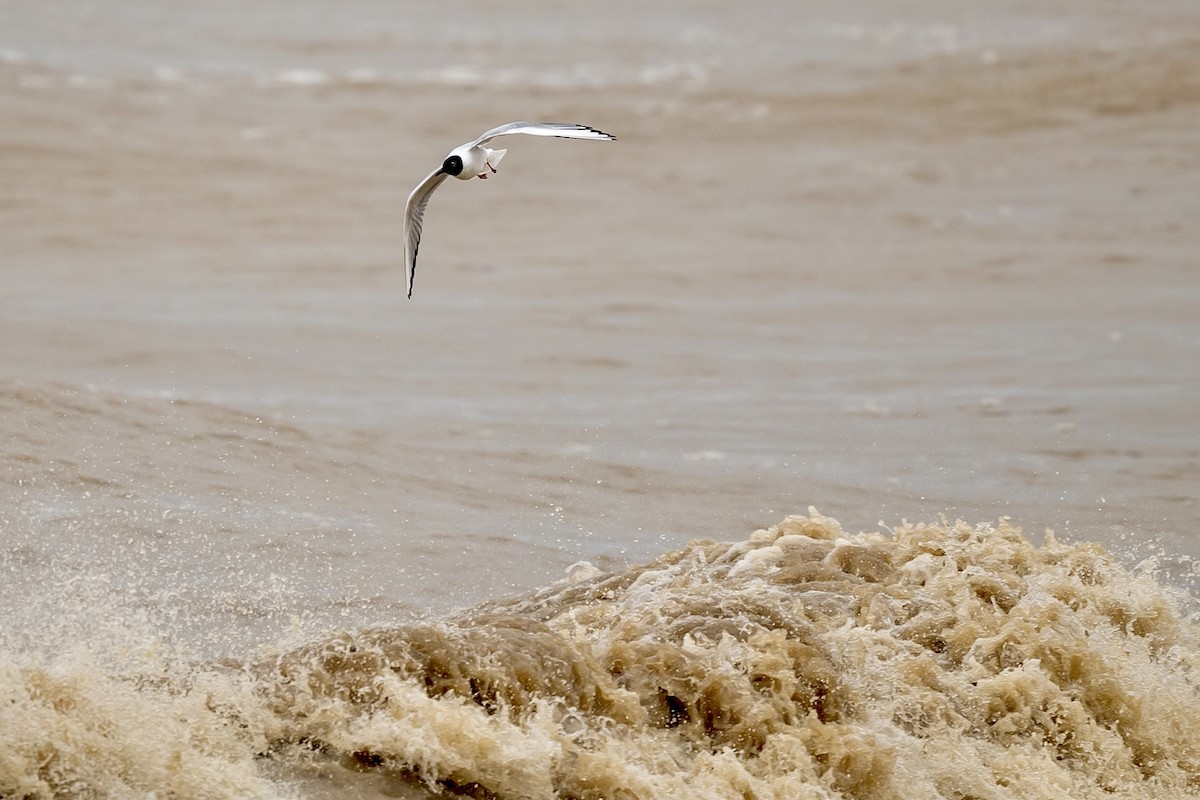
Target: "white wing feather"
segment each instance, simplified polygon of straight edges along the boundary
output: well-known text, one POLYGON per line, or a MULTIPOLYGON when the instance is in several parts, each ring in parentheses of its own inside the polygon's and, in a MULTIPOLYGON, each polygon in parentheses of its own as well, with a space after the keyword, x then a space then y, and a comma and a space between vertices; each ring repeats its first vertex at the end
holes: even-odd
POLYGON ((601 140, 615 140, 615 136, 584 125, 561 123, 536 123, 519 121, 509 123, 489 130, 473 142, 471 146, 480 146, 499 136, 517 134, 566 138, 601 140))
POLYGON ((424 214, 430 198, 434 190, 447 178, 447 174, 440 169, 432 173, 415 188, 408 198, 405 215, 405 250, 407 273, 407 294, 411 299, 417 253, 420 241, 424 214))

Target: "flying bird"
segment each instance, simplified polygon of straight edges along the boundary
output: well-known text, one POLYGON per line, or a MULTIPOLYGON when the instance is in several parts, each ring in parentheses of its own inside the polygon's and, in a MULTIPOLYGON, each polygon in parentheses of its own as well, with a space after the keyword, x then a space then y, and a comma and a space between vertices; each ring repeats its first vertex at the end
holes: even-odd
POLYGON ((420 241, 424 214, 432 193, 449 175, 465 181, 475 177, 486 179, 490 173, 496 173, 498 165, 507 151, 490 149, 484 146, 496 137, 515 134, 594 140, 615 140, 615 136, 584 125, 561 123, 538 123, 519 121, 499 126, 488 131, 475 140, 453 149, 439 168, 426 177, 411 193, 407 202, 405 216, 405 246, 408 297, 411 297, 418 248, 420 241))

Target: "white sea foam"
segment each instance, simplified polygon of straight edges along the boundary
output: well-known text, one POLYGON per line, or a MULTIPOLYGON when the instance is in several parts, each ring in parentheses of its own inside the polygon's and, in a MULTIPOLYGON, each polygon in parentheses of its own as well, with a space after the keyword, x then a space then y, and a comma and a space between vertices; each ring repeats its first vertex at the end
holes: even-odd
POLYGON ((316 69, 293 69, 277 73, 273 79, 275 83, 286 85, 307 87, 318 86, 324 86, 332 82, 333 78, 327 71, 316 69))
POLYGON ((374 774, 379 797, 469 786, 489 796, 543 798, 623 794, 637 798, 776 796, 829 798, 974 795, 1004 798, 1048 797, 1039 786, 1080 798, 1188 796, 1199 775, 1200 689, 1191 675, 1200 663, 1200 630, 1184 615, 1178 593, 1118 565, 1095 545, 1033 544, 1012 527, 898 526, 892 535, 847 535, 835 521, 811 511, 732 543, 699 542, 627 571, 606 574, 584 561, 571 566, 569 579, 540 591, 420 624, 326 633, 307 645, 242 666, 197 662, 155 632, 165 594, 148 610, 133 609, 107 582, 76 582, 58 592, 59 623, 31 635, 74 642, 67 650, 30 648, 0 657, 0 694, 7 710, 0 728, 0 794, 52 795, 83 785, 104 798, 170 792, 178 795, 361 797, 352 775, 374 774), (315 767, 336 782, 303 781, 315 767))

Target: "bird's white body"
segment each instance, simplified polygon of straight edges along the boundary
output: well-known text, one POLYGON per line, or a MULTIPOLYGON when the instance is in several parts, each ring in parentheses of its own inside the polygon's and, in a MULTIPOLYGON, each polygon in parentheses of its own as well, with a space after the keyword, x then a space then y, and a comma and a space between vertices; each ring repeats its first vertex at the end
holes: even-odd
POLYGON ((462 171, 453 177, 466 181, 477 177, 486 178, 489 172, 494 172, 507 150, 494 150, 481 146, 466 144, 456 148, 446 157, 457 156, 462 159, 463 165, 462 171))
POLYGON ((417 251, 419 246, 424 213, 433 191, 449 176, 465 180, 484 178, 497 171, 497 167, 507 151, 490 149, 484 146, 495 137, 516 134, 598 140, 615 140, 611 135, 589 127, 577 124, 514 122, 490 130, 474 141, 454 148, 444 161, 442 167, 432 173, 413 190, 408 199, 405 217, 405 240, 408 296, 411 298, 417 251))

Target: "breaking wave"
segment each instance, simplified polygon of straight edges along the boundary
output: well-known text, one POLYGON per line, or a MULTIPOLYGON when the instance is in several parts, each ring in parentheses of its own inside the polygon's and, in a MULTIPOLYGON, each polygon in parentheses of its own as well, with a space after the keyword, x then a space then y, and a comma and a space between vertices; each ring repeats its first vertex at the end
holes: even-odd
POLYGON ((6 652, 0 667, 0 795, 8 797, 121 797, 140 792, 179 797, 420 796, 429 790, 492 798, 662 798, 1141 797, 1200 796, 1200 630, 1189 613, 1195 598, 1123 566, 1096 544, 1035 543, 1011 526, 905 525, 891 534, 846 534, 836 521, 811 511, 735 543, 699 541, 643 566, 608 574, 580 564, 570 579, 531 595, 497 601, 434 622, 329 633, 308 644, 244 662, 196 663, 152 636, 139 636, 133 619, 102 648, 6 652))

